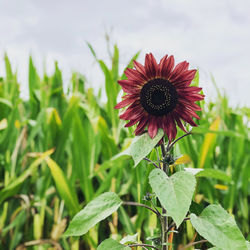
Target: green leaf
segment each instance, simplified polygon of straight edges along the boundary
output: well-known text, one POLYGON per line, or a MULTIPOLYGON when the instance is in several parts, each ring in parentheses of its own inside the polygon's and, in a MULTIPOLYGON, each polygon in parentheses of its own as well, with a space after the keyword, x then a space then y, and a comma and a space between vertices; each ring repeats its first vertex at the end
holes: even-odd
POLYGON ((84 234, 88 232, 90 228, 91 228, 97 224, 97 223, 106 218, 114 212, 121 206, 122 202, 119 197, 115 193, 111 192, 106 192, 96 198, 87 204, 84 209, 83 209, 78 213, 75 215, 68 228, 64 235, 67 236, 79 236, 84 234))
POLYGON ((250 250, 250 242, 248 241, 246 241, 247 249, 250 250))
POLYGON ((192 224, 198 233, 214 245, 219 248, 227 250, 234 250, 236 249, 247 250, 247 246, 244 238, 242 234, 237 226, 235 221, 232 216, 227 213, 220 205, 210 205, 205 208, 198 218, 195 214, 191 214, 190 218, 192 224))
POLYGON ((197 173, 196 176, 197 177, 208 177, 213 178, 227 182, 230 182, 231 181, 231 177, 229 176, 224 172, 220 170, 216 169, 204 169, 204 170, 197 173))
POLYGON ((204 169, 196 168, 184 168, 184 170, 194 175, 194 176, 198 174, 199 172, 204 171, 204 169))
POLYGON ((189 209, 195 187, 196 182, 195 177, 191 174, 185 171, 181 171, 174 174, 169 178, 161 169, 155 169, 150 172, 149 178, 149 182, 153 190, 156 194, 159 199, 161 204, 167 211, 167 215, 172 217, 178 228, 184 219, 189 209))
POLYGON ((126 150, 132 157, 134 161, 134 167, 136 167, 142 159, 148 155, 161 139, 163 137, 164 133, 162 129, 159 129, 157 134, 152 140, 150 137, 148 134, 149 133, 144 133, 143 135, 135 137, 130 146, 128 151, 126 150))
POLYGON ((163 137, 164 133, 162 129, 159 129, 157 135, 153 138, 155 139, 151 139, 147 132, 142 135, 138 136, 134 138, 130 146, 126 149, 120 153, 114 156, 108 161, 101 165, 101 167, 96 171, 94 175, 102 171, 116 166, 118 162, 128 160, 129 160, 131 156, 134 161, 134 167, 135 167, 139 164, 142 159, 148 155, 157 144, 160 140, 163 137))
POLYGON ((116 250, 131 250, 131 248, 123 245, 116 241, 110 238, 105 240, 97 247, 97 250, 111 250, 109 249, 116 250))
POLYGON ((138 234, 137 232, 136 234, 132 235, 128 235, 126 236, 121 240, 120 241, 121 244, 123 244, 136 243, 137 242, 138 234))

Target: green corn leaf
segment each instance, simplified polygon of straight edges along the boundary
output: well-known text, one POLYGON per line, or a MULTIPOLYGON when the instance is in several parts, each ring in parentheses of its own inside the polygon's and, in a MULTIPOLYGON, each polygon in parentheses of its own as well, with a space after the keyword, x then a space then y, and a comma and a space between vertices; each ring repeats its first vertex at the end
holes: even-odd
POLYGON ((117 94, 119 90, 119 85, 116 83, 118 79, 119 73, 119 50, 117 46, 118 45, 114 45, 114 51, 112 59, 112 77, 113 79, 116 84, 115 83, 116 89, 117 94))
POLYGON ((75 96, 72 96, 70 99, 67 110, 66 111, 63 117, 62 122, 62 128, 58 137, 56 144, 55 160, 58 162, 61 162, 61 156, 66 146, 66 143, 69 138, 73 122, 74 118, 75 112, 77 109, 80 101, 79 97, 75 96))
POLYGON ((42 162, 47 156, 53 153, 53 150, 49 150, 41 154, 39 158, 34 161, 29 167, 28 169, 23 172, 20 176, 11 181, 9 185, 4 188, 0 191, 0 204, 6 199, 16 194, 18 191, 20 187, 24 182, 34 171, 42 162))
MULTIPOLYGON (((18 224, 20 225, 24 224, 27 218, 26 218, 27 216, 25 212, 25 210, 20 210, 12 222, 1 231, 2 236, 4 237, 11 229, 15 228, 18 224)), ((16 211, 18 211, 17 209, 16 211)))
POLYGON ((177 227, 181 224, 185 217, 189 209, 192 199, 193 194, 195 187, 196 182, 195 177, 191 174, 185 171, 181 171, 174 174, 169 178, 161 169, 155 169, 150 172, 149 178, 149 182, 153 190, 160 201, 161 205, 165 208, 167 212, 167 216, 171 216, 176 223, 177 227))
POLYGON ((247 250, 247 246, 245 240, 236 223, 233 217, 226 212, 220 205, 210 205, 205 208, 198 218, 195 214, 191 214, 190 218, 192 224, 199 234, 202 236, 215 246, 221 249, 226 250, 234 250, 238 249, 243 250, 247 250))
POLYGON ((67 236, 79 236, 84 234, 88 232, 90 228, 91 228, 97 224, 97 223, 111 215, 114 212, 121 206, 122 202, 118 196, 115 193, 111 192, 106 192, 96 198, 87 204, 80 212, 75 215, 68 228, 64 235, 67 236))
POLYGON ((12 102, 7 99, 0 97, 0 103, 5 105, 6 106, 11 109, 13 108, 13 106, 12 102))
POLYGON ((204 169, 204 170, 197 173, 196 176, 197 177, 205 177, 212 178, 220 180, 227 182, 230 182, 231 181, 231 177, 229 176, 224 172, 220 170, 216 169, 204 169))
POLYGON ((80 179, 80 185, 83 193, 84 193, 86 201, 89 202, 93 198, 94 192, 92 180, 88 177, 92 174, 96 163, 99 150, 99 137, 95 133, 90 121, 82 109, 79 109, 75 112, 73 125, 72 129, 73 135, 72 152, 73 168, 75 177, 80 179))
POLYGON ((118 92, 116 91, 118 83, 114 82, 112 75, 105 63, 101 60, 98 60, 99 64, 105 76, 105 86, 106 94, 108 99, 107 104, 107 112, 110 116, 112 123, 113 127, 116 128, 118 124, 118 110, 114 109, 114 108, 116 104, 116 100, 118 92))
POLYGON ((35 119, 39 111, 39 102, 37 92, 40 88, 40 80, 35 67, 31 56, 30 55, 29 62, 29 96, 31 112, 31 119, 35 119))
POLYGON ((95 51, 92 46, 89 42, 86 42, 88 47, 89 47, 90 50, 95 59, 97 60, 97 57, 95 51))

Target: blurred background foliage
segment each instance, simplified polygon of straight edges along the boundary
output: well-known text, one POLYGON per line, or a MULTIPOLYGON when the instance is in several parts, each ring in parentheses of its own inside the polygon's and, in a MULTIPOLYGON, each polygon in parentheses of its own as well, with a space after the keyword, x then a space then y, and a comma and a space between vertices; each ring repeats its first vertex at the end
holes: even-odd
MULTIPOLYGON (((121 89, 116 80, 126 78, 119 64, 119 48, 114 46, 108 62, 100 60, 89 43, 90 50, 104 75, 105 83, 96 95, 95 83, 87 89, 85 77, 77 72, 72 73, 71 83, 67 90, 63 91, 62 73, 56 62, 53 75, 39 76, 31 56, 29 60, 29 100, 21 100, 18 80, 7 55, 4 57, 6 76, 0 78, 0 249, 96 249, 98 243, 109 237, 120 239, 129 234, 138 234, 138 239, 146 243, 148 239, 156 234, 157 218, 145 209, 125 206, 83 236, 67 239, 62 237, 63 232, 74 215, 91 200, 102 193, 108 191, 116 192, 125 200, 147 203, 143 199, 147 192, 151 192, 148 182, 148 175, 153 166, 143 161, 135 169, 130 158, 113 157, 130 145, 134 128, 124 129, 124 121, 119 121, 118 110, 113 109, 120 96, 121 89), (106 103, 102 102, 104 94, 107 98, 106 103)), ((170 169, 174 171, 184 167, 206 169, 198 175, 197 186, 191 209, 199 210, 211 203, 219 203, 232 214, 245 237, 249 237, 250 145, 249 121, 250 115, 250 108, 233 108, 228 105, 228 98, 214 86, 218 97, 211 102, 204 101, 200 103, 203 109, 200 113, 199 128, 193 129, 193 134, 180 141, 174 150, 177 157, 182 156, 170 169)), ((180 244, 184 245, 194 239, 195 233, 188 221, 180 229, 179 237, 174 237, 173 242, 176 246, 180 244)), ((132 67, 132 61, 138 57, 138 52, 128 63, 128 67, 132 67)), ((199 85, 198 72, 192 84, 199 85)), ((154 160, 157 158, 154 150, 149 157, 154 160)), ((183 134, 179 130, 178 137, 183 134)))

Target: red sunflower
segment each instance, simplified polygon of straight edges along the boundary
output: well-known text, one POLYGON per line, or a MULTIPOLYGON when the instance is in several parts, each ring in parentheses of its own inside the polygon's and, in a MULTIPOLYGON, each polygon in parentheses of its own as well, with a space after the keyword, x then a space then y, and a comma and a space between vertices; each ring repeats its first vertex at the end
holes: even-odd
POLYGON ((118 81, 124 92, 129 93, 123 97, 123 100, 114 107, 117 109, 123 108, 129 105, 125 112, 119 117, 124 120, 130 120, 124 127, 129 127, 138 123, 135 133, 137 135, 142 134, 147 126, 150 138, 155 137, 159 128, 162 128, 171 142, 174 138, 175 139, 177 131, 176 124, 184 131, 186 132, 185 128, 182 122, 186 122, 193 126, 198 126, 192 119, 192 117, 199 119, 199 116, 194 112, 202 109, 194 102, 204 100, 204 95, 198 93, 203 89, 201 88, 190 85, 196 73, 196 69, 188 70, 189 63, 185 61, 178 64, 174 67, 174 57, 166 55, 161 60, 158 65, 154 57, 151 53, 145 55, 145 66, 134 60, 134 65, 135 69, 128 68, 124 71, 128 79, 118 81))

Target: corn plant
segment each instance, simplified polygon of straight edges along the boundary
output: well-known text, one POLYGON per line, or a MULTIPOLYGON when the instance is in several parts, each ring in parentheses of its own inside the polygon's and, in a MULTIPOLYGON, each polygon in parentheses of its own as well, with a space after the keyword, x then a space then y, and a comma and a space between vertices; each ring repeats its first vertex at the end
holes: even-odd
MULTIPOLYGON (((120 205, 120 199, 124 202, 135 202, 150 206, 147 194, 154 191, 148 181, 154 165, 143 160, 138 162, 136 168, 131 154, 126 154, 133 144, 134 139, 133 128, 124 129, 124 122, 119 120, 119 112, 114 109, 120 89, 117 80, 125 79, 125 75, 119 65, 119 51, 116 45, 110 58, 111 63, 99 59, 92 47, 88 44, 94 60, 98 63, 105 79, 102 89, 107 97, 107 102, 103 104, 101 96, 92 88, 86 88, 86 78, 77 72, 72 73, 71 83, 66 92, 63 91, 62 73, 56 62, 53 75, 39 76, 32 59, 29 59, 29 99, 24 101, 20 96, 19 85, 16 72, 12 68, 7 54, 4 59, 6 74, 0 80, 0 230, 0 249, 47 249, 51 247, 55 249, 96 249, 101 242, 110 237, 120 244, 133 244, 133 242, 149 244, 156 244, 160 232, 156 214, 141 206, 120 205), (80 212, 104 193, 112 194, 117 193, 116 199, 119 209, 112 210, 106 220, 93 223, 76 237, 65 237, 64 233, 71 220, 80 212)), ((192 130, 192 137, 187 136, 177 143, 173 152, 178 159, 168 167, 171 174, 185 169, 203 169, 196 176, 197 183, 190 208, 192 213, 197 215, 210 204, 220 204, 230 215, 235 217, 236 222, 245 237, 249 240, 249 217, 248 204, 250 172, 248 168, 250 161, 248 154, 250 148, 249 141, 249 108, 233 108, 229 106, 227 97, 218 92, 216 101, 210 102, 202 102, 201 120, 196 122, 200 125, 192 130)), ((176 233, 170 232, 168 240, 175 247, 186 246, 202 239, 191 226, 189 220, 185 220, 180 228, 178 237, 171 237, 176 233)), ((151 161, 157 161, 157 151, 154 147, 145 155, 151 161)), ((128 67, 132 67, 132 62, 139 56, 138 52, 128 63, 128 67)), ((198 73, 193 84, 199 85, 198 73)), ((183 132, 178 131, 177 137, 183 136, 183 132)), ((154 199, 155 205, 159 208, 159 202, 154 199)))

